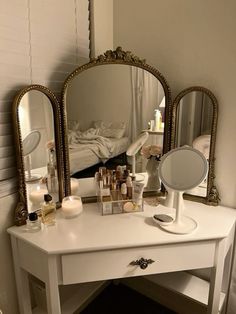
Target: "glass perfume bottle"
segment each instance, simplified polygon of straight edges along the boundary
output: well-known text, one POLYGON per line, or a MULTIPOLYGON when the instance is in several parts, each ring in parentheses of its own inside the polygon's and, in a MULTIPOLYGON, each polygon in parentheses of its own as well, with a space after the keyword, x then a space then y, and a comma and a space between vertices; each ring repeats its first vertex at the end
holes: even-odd
POLYGON ((27 226, 27 231, 30 232, 35 232, 40 230, 41 228, 41 222, 36 212, 33 212, 29 213, 27 221, 26 220, 27 226))
POLYGON ((45 194, 44 197, 44 202, 43 202, 41 211, 42 215, 42 223, 45 225, 55 225, 56 221, 56 205, 52 200, 52 196, 49 194, 45 194))

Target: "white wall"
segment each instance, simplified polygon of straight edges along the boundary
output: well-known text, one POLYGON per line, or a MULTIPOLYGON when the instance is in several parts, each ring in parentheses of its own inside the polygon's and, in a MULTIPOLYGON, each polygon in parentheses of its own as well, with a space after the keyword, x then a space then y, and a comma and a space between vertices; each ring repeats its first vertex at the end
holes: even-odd
MULTIPOLYGON (((219 101, 219 114, 216 147, 216 184, 219 190, 222 204, 236 208, 236 164, 235 160, 236 148, 236 126, 235 119, 236 115, 235 96, 236 50, 235 32, 236 26, 235 14, 236 10, 236 0, 225 1, 217 0, 145 0, 114 0, 114 47, 121 46, 126 50, 130 50, 137 55, 146 59, 148 63, 156 67, 166 78, 171 88, 174 97, 185 88, 196 85, 201 85, 211 90, 219 101)), ((236 301, 236 279, 234 275, 232 282, 228 314, 235 313, 236 301)), ((235 265, 233 274, 235 273, 235 265)))
POLYGON ((168 81, 174 97, 186 87, 194 85, 201 85, 210 89, 215 95, 219 102, 219 114, 216 150, 216 181, 221 197, 221 204, 236 207, 236 164, 235 160, 236 148, 236 126, 235 119, 236 115, 235 96, 236 50, 235 32, 236 26, 236 0, 225 1, 217 0, 200 0, 196 1, 190 0, 144 0, 114 0, 114 47, 120 45, 126 50, 130 50, 137 55, 146 59, 148 63, 158 68, 168 81))
POLYGON ((102 120, 108 122, 123 121, 128 125, 130 119, 131 101, 131 70, 129 66, 126 67, 121 65, 115 64, 116 65, 97 66, 81 73, 81 74, 73 79, 69 85, 67 93, 67 103, 71 106, 67 106, 67 114, 68 120, 77 120, 79 123, 79 128, 83 131, 91 127, 92 127, 92 121, 102 120))
POLYGON ((103 54, 106 50, 113 49, 113 0, 91 0, 91 13, 92 21, 91 25, 92 57, 95 57, 101 54, 103 54))

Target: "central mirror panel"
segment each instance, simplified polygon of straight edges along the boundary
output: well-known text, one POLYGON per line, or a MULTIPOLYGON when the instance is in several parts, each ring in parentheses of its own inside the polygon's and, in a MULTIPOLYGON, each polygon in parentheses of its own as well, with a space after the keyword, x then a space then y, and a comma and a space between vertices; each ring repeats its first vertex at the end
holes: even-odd
MULTIPOLYGON (((129 171, 132 165, 132 157, 125 154, 128 148, 142 132, 148 131, 149 135, 146 145, 160 145, 161 153, 168 150, 169 141, 167 131, 170 106, 170 92, 165 80, 159 72, 138 59, 132 62, 121 59, 115 55, 114 59, 109 57, 105 54, 104 58, 99 58, 77 69, 70 75, 65 84, 63 99, 67 128, 65 132, 68 145, 67 158, 68 176, 73 178, 72 186, 77 178, 78 188, 77 192, 81 197, 95 196, 94 177, 100 166, 115 170, 117 166, 126 166, 129 171)), ((147 160, 140 151, 135 155, 136 173, 141 173, 141 181, 147 184, 146 164, 147 160)))

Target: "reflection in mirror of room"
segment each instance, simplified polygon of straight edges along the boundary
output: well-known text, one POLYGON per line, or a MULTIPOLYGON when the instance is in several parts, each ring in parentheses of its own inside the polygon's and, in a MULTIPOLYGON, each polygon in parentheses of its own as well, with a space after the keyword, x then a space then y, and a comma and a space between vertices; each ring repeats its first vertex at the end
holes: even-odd
MULTIPOLYGON (((177 111, 176 143, 176 147, 180 147, 186 145, 195 148, 201 152, 205 156, 208 161, 209 157, 210 149, 211 134, 213 119, 213 105, 210 97, 203 92, 199 91, 193 91, 186 94, 180 101, 177 111)), ((207 179, 205 179, 199 186, 191 190, 188 190, 187 193, 190 194, 197 195, 205 197, 207 192, 207 179)))
MULTIPOLYGON (((55 156, 54 139, 55 141, 54 130, 54 121, 51 103, 48 97, 41 92, 36 90, 31 90, 23 96, 19 105, 19 116, 21 135, 23 141, 30 132, 37 130, 40 135, 40 140, 38 144, 29 156, 30 167, 32 174, 38 174, 38 180, 31 180, 26 183, 28 206, 28 210, 30 211, 38 209, 39 205, 43 200, 43 195, 49 190, 44 181, 41 183, 39 179, 44 178, 48 173, 48 165, 50 156, 49 152, 53 150, 55 156), (51 148, 47 145, 54 145, 51 148)), ((58 190, 54 189, 51 193, 56 201, 58 201, 58 190)), ((56 163, 55 159, 53 163, 56 163)))
POLYGON ((211 132, 213 117, 213 105, 211 99, 207 95, 202 92, 195 91, 185 95, 181 100, 178 107, 177 118, 177 126, 176 141, 177 147, 181 146, 186 145, 192 146, 194 141, 200 136, 205 135, 211 136, 211 132))
MULTIPOLYGON (((158 109, 163 120, 159 122, 159 127, 163 126, 165 106, 165 96, 163 87, 156 77, 148 71, 137 67, 124 64, 105 64, 90 68, 76 75, 69 83, 66 93, 66 107, 69 132, 68 141, 69 139, 70 173, 76 178, 82 178, 94 176, 95 172, 104 163, 110 163, 108 167, 113 167, 113 169, 119 164, 127 163, 131 164, 131 160, 126 160, 125 153, 128 147, 137 137, 142 131, 148 129, 149 121, 155 119, 155 110, 158 109)), ((162 148, 163 144, 163 135, 164 129, 160 132, 153 132, 146 144, 151 144, 158 143, 162 148)), ((137 172, 146 172, 146 160, 141 155, 137 155, 137 172)), ((90 180, 81 180, 82 183, 90 180)))

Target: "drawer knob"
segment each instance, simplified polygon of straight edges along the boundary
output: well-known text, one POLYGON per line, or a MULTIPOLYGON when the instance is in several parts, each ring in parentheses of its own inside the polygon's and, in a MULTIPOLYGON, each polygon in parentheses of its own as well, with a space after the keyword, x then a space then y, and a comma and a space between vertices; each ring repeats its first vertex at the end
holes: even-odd
POLYGON ((130 265, 135 266, 140 266, 141 269, 146 269, 148 265, 153 263, 155 261, 151 259, 147 259, 141 258, 138 260, 130 262, 130 265))

